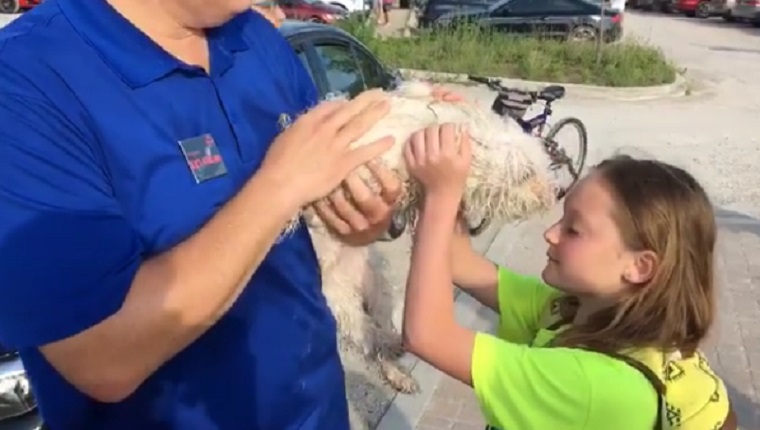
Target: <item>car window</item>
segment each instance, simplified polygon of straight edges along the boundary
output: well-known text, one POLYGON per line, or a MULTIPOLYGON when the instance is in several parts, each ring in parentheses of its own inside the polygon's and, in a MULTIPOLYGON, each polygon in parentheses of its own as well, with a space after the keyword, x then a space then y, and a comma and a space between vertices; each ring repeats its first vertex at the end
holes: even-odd
POLYGON ((539 0, 536 4, 540 11, 555 13, 564 13, 579 12, 583 10, 583 8, 577 1, 573 0, 539 0))
POLYGON ((496 12, 497 16, 511 15, 514 16, 550 13, 566 13, 579 12, 584 9, 574 0, 513 0, 506 4, 503 8, 498 8, 496 12))
POLYGON ((315 45, 315 50, 321 64, 324 69, 327 80, 327 91, 329 95, 346 94, 352 97, 358 94, 366 88, 362 71, 354 56, 350 46, 341 44, 324 44, 320 45, 315 45))
POLYGON ((530 13, 534 9, 533 4, 534 0, 514 0, 507 3, 496 9, 495 14, 497 16, 520 15, 526 13, 530 13))
POLYGON ((382 67, 372 56, 360 49, 355 49, 354 52, 361 71, 363 75, 365 84, 367 88, 384 88, 387 84, 387 78, 385 72, 382 67))
POLYGON ((301 49, 300 48, 295 50, 298 57, 307 71, 309 75, 312 80, 312 82, 315 82, 313 74, 305 52, 301 49))

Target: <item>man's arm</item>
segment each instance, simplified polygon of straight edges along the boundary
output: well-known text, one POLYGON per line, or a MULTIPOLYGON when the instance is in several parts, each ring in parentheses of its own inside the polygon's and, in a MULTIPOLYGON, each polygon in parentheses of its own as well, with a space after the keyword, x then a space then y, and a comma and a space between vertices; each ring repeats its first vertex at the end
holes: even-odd
POLYGON ((263 171, 252 178, 202 229, 175 247, 144 262, 138 235, 120 213, 119 205, 112 198, 107 179, 81 133, 46 102, 7 95, 0 103, 0 115, 8 120, 0 131, 0 159, 5 160, 0 176, 0 290, 5 298, 0 304, 0 338, 20 348, 39 347, 49 362, 74 386, 99 401, 112 402, 125 398, 160 366, 211 327, 231 306, 286 224, 299 208, 298 194, 276 176, 263 171))

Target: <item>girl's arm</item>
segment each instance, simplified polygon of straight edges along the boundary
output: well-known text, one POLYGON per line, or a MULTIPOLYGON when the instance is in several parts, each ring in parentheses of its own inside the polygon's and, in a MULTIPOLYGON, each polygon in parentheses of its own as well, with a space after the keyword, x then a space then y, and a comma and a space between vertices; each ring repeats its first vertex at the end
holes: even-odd
POLYGON ((498 270, 495 264, 476 252, 472 247, 471 240, 466 234, 466 225, 461 220, 457 225, 451 242, 452 250, 452 272, 454 284, 485 306, 499 313, 498 295, 498 270))
MULTIPOLYGON (((475 332, 459 325, 454 318, 453 279, 451 262, 453 257, 452 244, 459 200, 459 196, 453 193, 429 194, 425 197, 412 250, 411 265, 407 284, 403 326, 403 337, 407 349, 443 372, 467 384, 472 385, 471 365, 475 336, 475 332)), ((461 270, 466 276, 470 270, 461 270)), ((458 265, 460 269, 468 266, 458 265)), ((465 276, 464 280, 471 280, 465 276)))

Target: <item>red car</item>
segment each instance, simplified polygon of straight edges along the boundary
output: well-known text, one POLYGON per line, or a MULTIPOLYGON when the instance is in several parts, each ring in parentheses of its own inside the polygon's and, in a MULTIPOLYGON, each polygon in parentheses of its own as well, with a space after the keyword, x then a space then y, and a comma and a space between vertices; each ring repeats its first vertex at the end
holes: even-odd
POLYGON ((17 13, 23 10, 29 9, 41 3, 43 0, 0 0, 0 13, 10 14, 17 13))
POLYGON ((339 19, 344 18, 347 14, 345 10, 339 7, 333 6, 318 0, 276 0, 278 4, 288 19, 304 21, 308 21, 322 23, 332 23, 339 19))
POLYGON ((713 9, 710 0, 677 0, 675 7, 679 12, 689 17, 708 18, 713 15, 713 9))

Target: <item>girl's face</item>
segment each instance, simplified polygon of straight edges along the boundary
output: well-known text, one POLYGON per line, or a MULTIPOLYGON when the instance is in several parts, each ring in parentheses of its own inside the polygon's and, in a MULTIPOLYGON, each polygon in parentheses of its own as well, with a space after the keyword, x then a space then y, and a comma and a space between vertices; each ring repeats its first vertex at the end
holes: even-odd
POLYGON ((546 283, 569 294, 581 297, 615 300, 638 275, 640 259, 636 252, 629 251, 624 243, 618 227, 613 218, 616 203, 599 174, 593 172, 576 184, 564 201, 564 212, 562 218, 548 229, 543 235, 548 245, 546 266, 541 273, 546 283))

